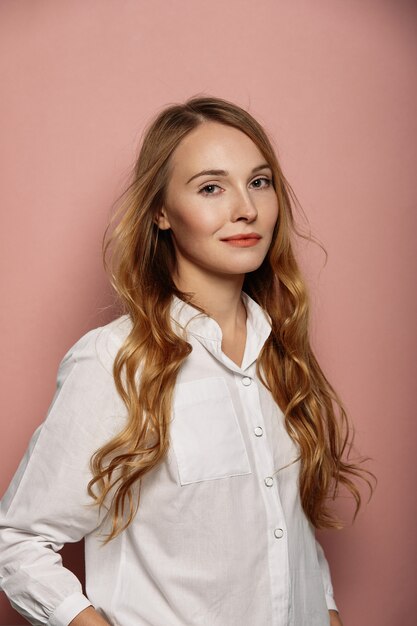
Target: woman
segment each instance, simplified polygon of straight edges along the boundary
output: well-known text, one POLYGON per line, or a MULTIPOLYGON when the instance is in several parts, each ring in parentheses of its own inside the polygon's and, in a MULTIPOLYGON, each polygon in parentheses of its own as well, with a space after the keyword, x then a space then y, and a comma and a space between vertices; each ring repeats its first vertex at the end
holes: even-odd
POLYGON ((44 424, 38 428, 1 504, 0 526, 2 587, 15 607, 33 624, 88 626, 108 624, 115 626, 320 626, 342 624, 335 603, 328 564, 314 534, 315 528, 341 527, 325 505, 342 483, 355 496, 357 513, 362 499, 352 479, 365 472, 343 457, 349 432, 344 407, 314 358, 308 339, 308 297, 291 245, 292 214, 290 189, 263 128, 240 107, 219 98, 197 97, 163 110, 146 131, 133 179, 125 193, 116 227, 104 246, 105 267, 123 306, 122 315, 107 325, 89 331, 72 346, 59 365, 57 389, 44 424), (86 596, 74 575, 62 566, 57 549, 86 537, 86 596), (106 252, 112 249, 112 265, 106 263, 106 252), (338 420, 332 403, 341 409, 338 420))

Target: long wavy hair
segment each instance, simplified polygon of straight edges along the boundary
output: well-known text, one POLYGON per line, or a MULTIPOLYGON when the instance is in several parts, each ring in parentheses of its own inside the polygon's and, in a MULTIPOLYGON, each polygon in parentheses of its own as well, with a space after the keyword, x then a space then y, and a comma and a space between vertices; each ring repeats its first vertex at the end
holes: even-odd
POLYGON ((287 431, 298 447, 300 463, 299 486, 301 502, 306 516, 316 528, 340 528, 344 526, 328 507, 328 500, 336 497, 342 484, 355 500, 354 520, 361 505, 361 495, 354 479, 362 478, 373 492, 372 484, 365 474, 374 477, 372 473, 349 459, 353 441, 353 430, 342 402, 317 362, 309 341, 309 295, 293 252, 292 233, 311 240, 296 229, 292 208, 298 201, 280 166, 270 140, 261 125, 244 109, 223 99, 206 96, 196 96, 181 104, 173 104, 162 110, 144 131, 142 144, 130 183, 118 199, 122 202, 106 228, 102 242, 103 262, 123 313, 129 315, 133 326, 114 360, 113 373, 116 388, 128 410, 125 427, 94 454, 91 460, 92 477, 87 489, 97 505, 106 507, 112 525, 105 542, 115 537, 131 523, 138 509, 140 498, 140 479, 160 463, 167 454, 173 392, 179 370, 192 349, 189 343, 174 332, 170 320, 170 307, 173 296, 191 303, 190 295, 179 291, 173 281, 176 259, 170 231, 158 229, 154 218, 163 204, 169 179, 171 155, 184 137, 204 121, 213 121, 240 129, 255 143, 271 168, 273 185, 278 199, 279 212, 269 250, 261 266, 255 271, 246 274, 242 289, 271 316, 271 332, 257 360, 257 373, 283 412, 287 431))

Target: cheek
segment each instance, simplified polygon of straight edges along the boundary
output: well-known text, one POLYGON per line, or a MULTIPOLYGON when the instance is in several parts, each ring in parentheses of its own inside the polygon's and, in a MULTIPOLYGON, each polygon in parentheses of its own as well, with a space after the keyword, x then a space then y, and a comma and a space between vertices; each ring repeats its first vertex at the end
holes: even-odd
POLYGON ((195 209, 177 215, 171 219, 171 225, 173 232, 177 239, 187 238, 202 239, 215 233, 221 225, 219 218, 215 216, 214 212, 195 209))
POLYGON ((276 202, 272 203, 270 209, 267 213, 267 223, 272 231, 277 221, 279 213, 278 204, 279 203, 276 202))

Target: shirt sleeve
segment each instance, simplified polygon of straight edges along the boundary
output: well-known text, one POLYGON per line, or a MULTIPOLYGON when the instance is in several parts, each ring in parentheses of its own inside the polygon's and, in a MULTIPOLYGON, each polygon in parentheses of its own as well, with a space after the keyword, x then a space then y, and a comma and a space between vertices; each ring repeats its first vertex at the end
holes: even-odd
POLYGON ((33 625, 66 626, 80 612, 91 604, 83 592, 81 584, 74 574, 64 567, 58 551, 68 542, 77 542, 100 525, 105 512, 99 513, 87 491, 87 485, 91 477, 89 462, 93 453, 121 428, 124 406, 114 384, 111 367, 118 347, 104 325, 89 332, 76 342, 63 358, 58 367, 56 390, 43 423, 35 431, 24 456, 0 504, 0 585, 14 608, 33 625))
POLYGON ((329 565, 324 553, 324 550, 316 538, 316 544, 318 560, 322 575, 324 589, 327 607, 330 611, 332 609, 338 611, 334 598, 333 589, 329 565))

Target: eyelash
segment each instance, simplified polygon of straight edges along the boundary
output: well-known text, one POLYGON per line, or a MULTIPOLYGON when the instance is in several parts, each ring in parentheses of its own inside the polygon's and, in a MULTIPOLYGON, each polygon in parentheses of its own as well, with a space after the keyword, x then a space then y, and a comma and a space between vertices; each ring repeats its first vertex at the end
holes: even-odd
MULTIPOLYGON (((219 185, 215 184, 207 184, 199 190, 198 194, 199 193, 204 196, 209 196, 218 195, 211 193, 205 192, 206 189, 212 187, 219 187, 219 185)), ((265 177, 261 177, 252 181, 252 184, 253 183, 259 180, 263 180, 267 181, 268 185, 261 187, 256 187, 256 189, 265 189, 270 187, 272 183, 272 179, 265 177)))

